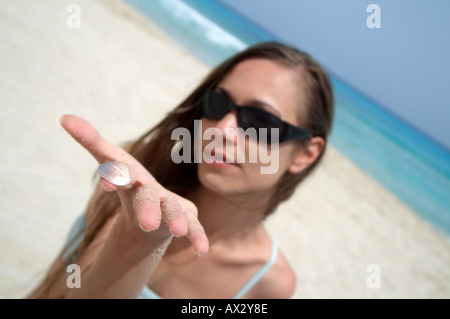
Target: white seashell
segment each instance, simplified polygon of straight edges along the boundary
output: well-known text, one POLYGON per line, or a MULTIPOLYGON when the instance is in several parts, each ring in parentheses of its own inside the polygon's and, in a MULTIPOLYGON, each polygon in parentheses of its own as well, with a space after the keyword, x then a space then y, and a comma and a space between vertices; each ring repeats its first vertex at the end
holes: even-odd
POLYGON ((121 162, 108 162, 99 166, 98 171, 99 175, 109 182, 115 185, 120 186, 124 186, 130 183, 130 177, 127 165, 121 162))

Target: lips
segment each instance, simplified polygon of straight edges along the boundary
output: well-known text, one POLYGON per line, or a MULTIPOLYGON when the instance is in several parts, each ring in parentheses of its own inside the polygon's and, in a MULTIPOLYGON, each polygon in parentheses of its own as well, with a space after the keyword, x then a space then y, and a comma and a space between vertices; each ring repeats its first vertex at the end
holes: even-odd
MULTIPOLYGON (((217 159, 215 160, 222 158, 222 162, 221 163, 230 165, 239 166, 237 163, 234 163, 234 159, 231 158, 231 156, 227 157, 226 153, 216 152, 214 148, 211 152, 212 158, 217 159)), ((216 161, 214 162, 219 163, 221 162, 216 162, 216 161)))

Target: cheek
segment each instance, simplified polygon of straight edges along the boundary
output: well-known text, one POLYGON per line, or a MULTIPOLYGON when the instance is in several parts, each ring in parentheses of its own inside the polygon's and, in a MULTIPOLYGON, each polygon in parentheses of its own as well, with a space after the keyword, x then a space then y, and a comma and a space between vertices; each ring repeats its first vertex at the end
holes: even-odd
MULTIPOLYGON (((279 147, 263 146, 259 145, 257 148, 258 154, 258 162, 254 163, 246 163, 242 165, 243 171, 242 178, 242 183, 244 183, 250 188, 255 189, 269 189, 273 187, 285 173, 291 163, 291 155, 292 149, 287 145, 282 145, 279 147)), ((249 151, 247 143, 247 152, 249 151)))
POLYGON ((280 169, 283 173, 287 171, 290 165, 294 162, 295 158, 294 155, 295 147, 292 143, 288 142, 287 143, 283 143, 280 147, 279 152, 279 163, 280 169))
POLYGON ((255 143, 251 141, 247 141, 246 146, 246 151, 249 155, 249 152, 257 153, 257 162, 254 166, 254 169, 258 168, 258 172, 254 172, 262 176, 267 175, 275 177, 275 179, 282 176, 288 168, 292 161, 293 148, 292 145, 286 143, 280 144, 269 144, 265 145, 260 143, 259 145, 255 145, 255 143))
POLYGON ((200 182, 204 187, 217 193, 224 194, 228 194, 233 190, 232 183, 230 186, 230 178, 226 175, 216 172, 207 167, 207 164, 203 163, 198 164, 198 178, 200 182))
POLYGON ((261 173, 261 169, 265 167, 272 171, 267 164, 263 165, 257 163, 252 165, 250 163, 246 169, 244 175, 242 179, 245 184, 249 190, 267 190, 272 188, 278 181, 282 174, 280 169, 278 169, 272 173, 265 174, 261 173))

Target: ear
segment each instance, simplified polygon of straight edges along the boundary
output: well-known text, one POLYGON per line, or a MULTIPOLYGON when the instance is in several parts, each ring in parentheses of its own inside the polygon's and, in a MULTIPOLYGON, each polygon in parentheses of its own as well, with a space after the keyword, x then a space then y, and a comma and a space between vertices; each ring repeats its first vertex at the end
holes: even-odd
POLYGON ((294 153, 294 160, 290 166, 288 167, 288 171, 292 174, 297 174, 301 172, 314 162, 321 153, 324 147, 325 143, 324 139, 321 137, 312 137, 309 142, 306 146, 299 149, 294 153))

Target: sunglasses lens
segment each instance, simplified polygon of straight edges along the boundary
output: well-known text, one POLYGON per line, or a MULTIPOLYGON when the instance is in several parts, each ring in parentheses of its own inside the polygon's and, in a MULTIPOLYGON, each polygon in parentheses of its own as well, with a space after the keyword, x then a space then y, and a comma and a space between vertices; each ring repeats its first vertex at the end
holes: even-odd
POLYGON ((267 140, 265 141, 270 144, 271 138, 272 129, 278 129, 279 137, 283 132, 284 126, 282 122, 275 116, 261 110, 248 107, 249 108, 242 108, 240 111, 239 125, 245 130, 249 128, 255 128, 257 134, 258 140, 267 140), (258 136, 261 132, 260 129, 267 129, 261 131, 264 132, 264 136, 258 136))
POLYGON ((218 120, 225 116, 231 109, 230 102, 226 97, 221 94, 217 93, 218 92, 210 91, 206 96, 203 102, 202 108, 202 112, 201 112, 203 116, 209 119, 218 120))

